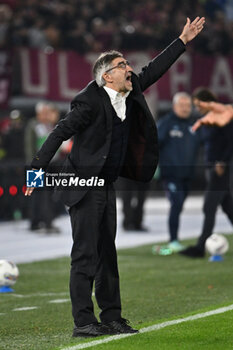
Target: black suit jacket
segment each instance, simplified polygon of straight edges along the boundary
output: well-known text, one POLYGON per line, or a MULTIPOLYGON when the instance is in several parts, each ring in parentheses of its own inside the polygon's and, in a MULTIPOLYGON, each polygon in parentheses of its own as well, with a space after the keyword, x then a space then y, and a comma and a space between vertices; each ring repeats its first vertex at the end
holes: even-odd
MULTIPOLYGON (((73 136, 74 140, 73 146, 71 152, 65 162, 62 172, 73 170, 79 178, 88 178, 99 174, 107 158, 111 142, 112 126, 112 106, 108 95, 104 89, 98 86, 96 82, 92 80, 74 99, 71 103, 71 111, 57 125, 45 142, 33 160, 31 164, 33 168, 41 168, 45 169, 63 141, 68 139, 73 136)), ((177 39, 159 55, 150 62, 138 75, 132 73, 132 81, 133 89, 127 99, 127 105, 130 105, 131 123, 128 145, 124 165, 120 175, 134 180, 146 182, 151 180, 158 164, 158 151, 157 132, 154 120, 142 93, 145 90, 159 79, 185 50, 185 46, 181 40, 177 39)), ((72 191, 65 189, 61 191, 61 196, 65 204, 71 206, 78 202, 83 197, 87 190, 76 190, 72 191)))

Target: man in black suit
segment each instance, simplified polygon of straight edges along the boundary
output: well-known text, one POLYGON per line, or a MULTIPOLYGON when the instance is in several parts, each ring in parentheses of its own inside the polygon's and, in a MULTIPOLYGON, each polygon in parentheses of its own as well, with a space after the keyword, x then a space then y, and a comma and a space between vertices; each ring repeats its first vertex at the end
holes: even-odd
MULTIPOLYGON (((144 182, 150 181, 156 169, 158 158, 157 134, 155 124, 142 92, 159 79, 185 50, 185 44, 192 39, 202 30, 205 19, 197 17, 192 23, 188 19, 180 37, 136 75, 121 53, 114 51, 104 53, 96 60, 93 71, 96 80, 91 82, 74 99, 71 104, 71 110, 64 119, 59 122, 33 160, 32 167, 37 169, 41 168, 45 169, 62 142, 73 136, 74 140, 73 146, 70 154, 67 158, 63 171, 74 172, 80 178, 86 179, 97 176, 105 181, 103 188, 95 187, 76 190, 61 190, 61 196, 65 204, 69 206, 72 227, 73 243, 71 255, 71 265, 70 288, 74 325, 73 336, 95 336, 107 334, 134 333, 139 331, 133 329, 121 315, 121 307, 115 238, 116 232, 116 207, 114 181, 120 176, 144 182), (96 299, 101 310, 100 317, 101 323, 98 323, 94 313, 91 296, 94 280, 96 299)), ((33 188, 27 188, 26 195, 31 195, 33 188)))

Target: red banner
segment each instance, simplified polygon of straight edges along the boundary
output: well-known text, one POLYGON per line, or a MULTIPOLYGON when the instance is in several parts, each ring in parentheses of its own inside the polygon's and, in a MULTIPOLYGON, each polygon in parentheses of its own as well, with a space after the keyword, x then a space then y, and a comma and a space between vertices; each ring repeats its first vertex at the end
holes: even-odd
POLYGON ((10 93, 11 75, 12 70, 11 57, 10 52, 4 50, 0 50, 0 109, 4 109, 8 107, 9 93, 10 93))
MULTIPOLYGON (((91 71, 93 63, 97 57, 97 54, 90 54, 82 56, 74 52, 57 51, 49 54, 42 51, 24 49, 20 49, 20 58, 22 82, 22 94, 29 96, 34 96, 59 101, 69 101, 92 79, 92 75, 91 71)), ((233 102, 233 58, 221 57, 207 57, 195 55, 186 52, 179 59, 159 81, 147 91, 147 95, 150 105, 154 104, 158 101, 171 100, 173 95, 179 91, 185 91, 191 93, 196 87, 201 86, 209 87, 224 102, 233 102)), ((134 52, 132 53, 125 53, 125 56, 130 62, 136 73, 140 71, 141 67, 145 66, 154 55, 147 52, 134 52)))

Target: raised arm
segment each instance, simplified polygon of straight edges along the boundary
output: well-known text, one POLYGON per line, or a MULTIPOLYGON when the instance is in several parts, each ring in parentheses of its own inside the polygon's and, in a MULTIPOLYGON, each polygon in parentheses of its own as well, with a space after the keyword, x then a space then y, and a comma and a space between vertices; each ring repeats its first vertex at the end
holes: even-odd
POLYGON ((188 18, 181 34, 179 37, 183 42, 185 45, 192 40, 201 32, 204 27, 205 19, 204 17, 200 18, 201 17, 196 17, 196 18, 192 23, 189 18, 188 18))
POLYGON ((185 50, 185 45, 190 41, 194 39, 202 30, 204 26, 205 20, 204 16, 203 18, 197 17, 192 23, 188 17, 186 23, 179 38, 173 42, 163 51, 150 62, 146 67, 142 68, 142 70, 139 74, 139 81, 142 91, 146 90, 150 86, 158 80, 170 67, 180 56, 185 50))

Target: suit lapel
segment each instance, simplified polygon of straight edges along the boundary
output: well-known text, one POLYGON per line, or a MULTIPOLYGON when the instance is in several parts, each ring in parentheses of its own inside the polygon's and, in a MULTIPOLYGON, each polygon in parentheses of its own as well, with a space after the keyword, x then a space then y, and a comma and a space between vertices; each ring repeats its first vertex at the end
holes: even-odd
POLYGON ((108 95, 102 86, 99 90, 99 93, 103 101, 104 108, 106 116, 107 126, 107 132, 111 132, 112 130, 112 107, 110 99, 108 95))

